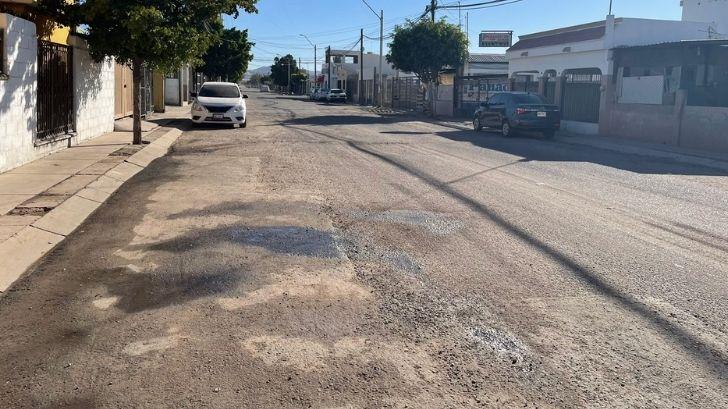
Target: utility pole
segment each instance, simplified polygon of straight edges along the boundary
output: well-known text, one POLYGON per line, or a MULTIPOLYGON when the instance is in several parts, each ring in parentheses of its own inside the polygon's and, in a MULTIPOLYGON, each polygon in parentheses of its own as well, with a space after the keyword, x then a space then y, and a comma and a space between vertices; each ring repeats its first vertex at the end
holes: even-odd
POLYGON ((437 5, 437 0, 431 0, 431 1, 430 9, 431 19, 434 24, 435 21, 435 12, 437 5))
POLYGON ((613 0, 610 0, 609 7, 609 15, 612 15, 612 10, 613 0))
MULTIPOLYGON (((383 10, 380 10, 379 14, 370 6, 366 0, 361 1, 379 18, 380 22, 380 42, 379 65, 379 83, 377 88, 378 94, 379 106, 383 106, 383 91, 382 93, 383 85, 383 41, 384 43, 383 31, 384 19, 383 10)), ((374 80, 376 83, 377 79, 375 74, 374 80)))
POLYGON ((460 29, 462 29, 462 25, 461 8, 461 3, 462 2, 458 1, 458 25, 460 29))
POLYGON ((383 95, 384 84, 383 83, 383 23, 384 21, 383 10, 380 10, 380 44, 379 67, 379 106, 382 107, 384 102, 383 95))
POLYGON ((288 65, 287 63, 288 71, 288 85, 287 89, 288 95, 290 95, 291 87, 291 69, 292 61, 289 61, 288 65))
POLYGON ((317 45, 311 42, 311 40, 305 35, 304 34, 300 34, 300 36, 306 39, 314 48, 314 88, 316 83, 317 85, 317 45))
POLYGON ((328 89, 330 89, 331 73, 331 48, 330 45, 327 49, 326 56, 326 60, 328 68, 328 75, 326 84, 328 89))
POLYGON ((361 29, 360 36, 360 54, 359 63, 360 67, 359 72, 358 97, 358 101, 360 105, 364 105, 363 100, 363 87, 364 79, 363 81, 364 55, 364 44, 363 42, 364 38, 363 29, 361 29))

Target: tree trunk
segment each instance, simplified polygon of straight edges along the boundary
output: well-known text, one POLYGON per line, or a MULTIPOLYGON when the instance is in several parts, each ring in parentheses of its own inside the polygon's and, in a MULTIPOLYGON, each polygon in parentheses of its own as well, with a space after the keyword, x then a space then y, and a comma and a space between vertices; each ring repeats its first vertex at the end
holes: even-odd
POLYGON ((142 129, 141 118, 142 114, 141 110, 142 106, 141 100, 142 96, 141 88, 141 84, 143 80, 143 61, 137 58, 133 60, 133 68, 132 66, 133 74, 133 144, 138 145, 142 144, 142 129))
POLYGON ((427 101, 425 109, 427 116, 431 117, 435 117, 435 107, 434 82, 426 82, 426 95, 427 101))

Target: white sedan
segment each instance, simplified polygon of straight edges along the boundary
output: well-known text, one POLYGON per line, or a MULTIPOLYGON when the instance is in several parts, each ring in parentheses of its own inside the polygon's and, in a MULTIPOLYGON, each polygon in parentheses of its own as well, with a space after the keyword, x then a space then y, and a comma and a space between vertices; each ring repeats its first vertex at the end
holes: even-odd
POLYGON ((191 108, 191 118, 194 124, 199 124, 206 123, 239 125, 244 128, 247 124, 247 112, 245 99, 249 97, 242 94, 237 84, 233 83, 219 82, 205 82, 200 89, 198 93, 191 93, 195 99, 191 108))

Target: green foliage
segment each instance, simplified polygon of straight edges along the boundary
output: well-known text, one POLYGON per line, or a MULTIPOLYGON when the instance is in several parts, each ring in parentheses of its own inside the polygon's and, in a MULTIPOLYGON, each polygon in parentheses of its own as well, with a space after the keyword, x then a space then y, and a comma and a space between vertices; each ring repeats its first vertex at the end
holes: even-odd
POLYGON ((257 86, 261 84, 264 76, 258 73, 255 73, 250 76, 249 82, 251 86, 257 86))
POLYGON ((292 55, 289 54, 281 58, 277 57, 274 59, 274 63, 271 67, 271 74, 270 76, 273 84, 280 86, 287 86, 289 78, 289 64, 291 77, 292 75, 298 72, 296 60, 292 55))
POLYGON ((199 70, 210 78, 217 78, 226 79, 232 82, 239 82, 247 70, 249 62, 252 60, 251 48, 252 44, 248 41, 248 34, 247 30, 241 31, 234 28, 222 30, 219 34, 219 38, 207 51, 203 57, 204 62, 199 70))
POLYGON ((390 52, 386 57, 388 62, 399 70, 416 74, 423 82, 431 84, 436 81, 439 71, 448 66, 453 67, 460 65, 466 61, 468 54, 468 42, 466 34, 461 31, 457 25, 450 24, 442 20, 435 22, 425 19, 414 21, 408 21, 405 25, 395 27, 393 40, 390 46, 390 52))
POLYGON ((221 28, 220 13, 239 16, 239 9, 252 13, 258 11, 255 7, 257 0, 89 0, 68 4, 61 0, 39 0, 39 6, 51 14, 63 17, 62 22, 72 25, 81 25, 86 28, 90 52, 94 59, 100 60, 107 56, 114 56, 119 63, 130 64, 134 61, 143 61, 147 66, 165 71, 171 71, 186 63, 201 63, 201 57, 210 45, 214 43, 221 28))
POLYGON ((299 83, 307 81, 308 77, 307 73, 304 71, 298 71, 296 72, 291 74, 291 82, 294 83, 299 83))

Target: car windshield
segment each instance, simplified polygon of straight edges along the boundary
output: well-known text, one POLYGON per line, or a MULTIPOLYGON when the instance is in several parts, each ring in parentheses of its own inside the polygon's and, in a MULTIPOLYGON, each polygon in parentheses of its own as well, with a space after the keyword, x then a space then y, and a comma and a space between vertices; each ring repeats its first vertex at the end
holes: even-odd
POLYGON ((338 89, 333 89, 329 92, 334 93, 342 93, 342 90, 338 89))
POLYGON ((513 97, 514 102, 518 104, 543 104, 547 103, 541 96, 533 94, 514 94, 513 97))
POLYGON ((233 85, 215 84, 210 84, 208 85, 203 85, 199 92, 200 97, 232 98, 236 98, 240 97, 240 92, 237 86, 233 85))

